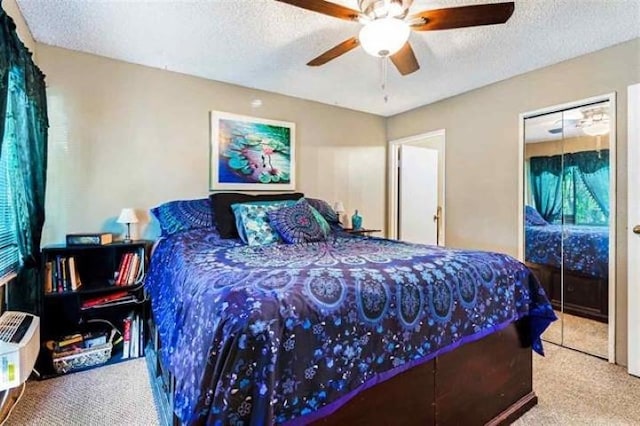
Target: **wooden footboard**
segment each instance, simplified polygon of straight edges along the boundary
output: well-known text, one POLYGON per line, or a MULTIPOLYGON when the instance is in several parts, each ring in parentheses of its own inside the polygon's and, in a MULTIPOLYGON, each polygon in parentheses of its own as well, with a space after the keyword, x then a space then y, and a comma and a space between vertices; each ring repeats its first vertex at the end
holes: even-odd
POLYGON ((151 339, 145 350, 145 356, 150 378, 152 390, 161 425, 166 426, 172 426, 180 424, 177 417, 174 413, 175 380, 172 374, 162 364, 159 353, 160 343, 158 332, 153 319, 150 319, 148 323, 151 339))
MULTIPOLYGON (((532 349, 522 344, 526 324, 523 320, 495 333, 451 351, 362 392, 333 414, 314 423, 318 425, 334 425, 357 424, 380 425, 394 424, 411 425, 494 425, 509 424, 537 404, 537 399, 532 389, 532 349)), ((146 351, 148 364, 163 426, 179 424, 173 412, 173 379, 170 374, 164 373, 157 352, 159 341, 153 328, 154 347, 146 351)))
POLYGON ((334 414, 317 422, 318 425, 368 424, 436 425, 458 425, 509 424, 526 412, 538 402, 532 390, 532 356, 531 349, 521 344, 516 324, 512 324, 507 328, 475 342, 466 344, 423 365, 414 368, 361 393, 334 414))
POLYGON ((561 310, 562 292, 563 292, 562 277, 564 277, 564 312, 604 323, 608 322, 609 293, 608 286, 608 279, 597 278, 588 276, 572 271, 564 270, 564 275, 562 270, 553 266, 536 264, 527 262, 525 263, 535 275, 544 289, 554 309, 561 310))

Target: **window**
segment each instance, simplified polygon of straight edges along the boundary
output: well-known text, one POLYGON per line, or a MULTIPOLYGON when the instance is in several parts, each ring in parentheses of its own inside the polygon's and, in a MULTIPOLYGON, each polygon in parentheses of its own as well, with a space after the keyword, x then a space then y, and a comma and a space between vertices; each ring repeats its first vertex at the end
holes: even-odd
POLYGON ((16 235, 12 209, 10 207, 11 193, 9 183, 9 170, 8 143, 3 143, 2 152, 0 156, 0 286, 17 271, 18 265, 18 252, 16 235))
MULTIPOLYGON (((608 215, 597 202, 594 196, 590 191, 584 180, 584 174, 580 172, 576 166, 566 167, 563 176, 563 219, 565 224, 590 225, 608 225, 608 215)), ((607 178, 609 169, 608 166, 600 173, 607 178)), ((606 194, 608 197, 608 185, 606 185, 606 194)))

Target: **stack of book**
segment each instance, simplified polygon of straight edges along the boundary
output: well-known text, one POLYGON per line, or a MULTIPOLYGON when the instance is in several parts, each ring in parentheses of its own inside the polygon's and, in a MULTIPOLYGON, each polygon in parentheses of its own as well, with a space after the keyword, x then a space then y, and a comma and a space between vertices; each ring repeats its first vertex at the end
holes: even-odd
POLYGON ((54 341, 47 341, 46 346, 51 352, 53 359, 62 358, 67 356, 81 353, 89 349, 99 346, 104 345, 108 342, 110 337, 108 332, 89 332, 85 333, 79 333, 62 337, 61 339, 54 341))
POLYGON ((82 284, 81 280, 76 267, 75 257, 71 256, 62 256, 58 255, 51 261, 45 263, 44 279, 45 293, 62 293, 68 291, 76 291, 82 284))
POLYGON ((140 282, 143 271, 143 266, 141 254, 137 252, 130 252, 122 255, 116 275, 114 284, 118 286, 126 286, 135 284, 140 282))
POLYGON ((114 306, 132 302, 137 300, 135 295, 123 290, 124 291, 118 291, 96 297, 90 298, 83 301, 81 305, 81 310, 84 310, 98 308, 102 308, 110 306, 114 306))
POLYGON ((123 339, 124 339, 122 359, 135 358, 144 355, 144 323, 139 313, 131 312, 123 321, 123 339))

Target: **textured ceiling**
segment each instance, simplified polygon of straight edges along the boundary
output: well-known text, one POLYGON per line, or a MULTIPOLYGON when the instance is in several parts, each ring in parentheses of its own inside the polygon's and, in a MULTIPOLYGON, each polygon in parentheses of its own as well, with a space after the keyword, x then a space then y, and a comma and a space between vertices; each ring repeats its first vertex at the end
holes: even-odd
MULTIPOLYGON (((418 33, 413 31, 410 39, 421 66, 419 72, 403 77, 390 65, 387 75, 387 101, 381 87, 383 71, 381 60, 370 56, 359 48, 321 67, 306 67, 306 62, 338 43, 358 33, 361 24, 336 19, 270 0, 17 0, 35 39, 42 43, 95 54, 130 62, 317 101, 386 116, 398 113, 548 65, 610 46, 640 36, 640 0, 516 0, 515 13, 505 25, 418 33)), ((488 3, 496 0, 415 0, 411 11, 463 5, 488 3)), ((357 10, 357 0, 334 0, 357 10)))

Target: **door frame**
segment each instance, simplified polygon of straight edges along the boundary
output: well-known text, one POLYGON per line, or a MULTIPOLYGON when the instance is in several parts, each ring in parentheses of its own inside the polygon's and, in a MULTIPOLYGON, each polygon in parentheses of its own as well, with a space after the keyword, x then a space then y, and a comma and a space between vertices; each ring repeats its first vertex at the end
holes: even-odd
POLYGON ((616 155, 617 147, 616 92, 596 96, 571 102, 543 108, 519 114, 519 138, 518 161, 519 172, 518 187, 518 259, 524 263, 524 140, 524 119, 538 115, 552 113, 574 108, 593 103, 610 101, 610 123, 613 123, 609 136, 610 162, 610 193, 609 260, 609 277, 608 290, 609 294, 608 343, 608 362, 615 363, 616 357, 615 351, 616 323, 616 268, 617 260, 616 247, 617 213, 616 197, 617 189, 617 168, 616 155))
MULTIPOLYGON (((398 239, 398 204, 399 200, 398 185, 398 169, 399 165, 398 156, 399 149, 402 144, 413 143, 424 139, 442 136, 444 140, 442 154, 442 164, 443 176, 446 176, 445 160, 446 148, 446 133, 445 129, 440 129, 390 141, 388 147, 389 182, 388 191, 388 203, 387 207, 388 213, 388 238, 393 239, 398 239)), ((445 222, 446 218, 445 209, 445 195, 442 200, 441 220, 439 240, 439 246, 445 246, 445 222)), ((443 178, 442 182, 443 194, 446 194, 446 179, 443 178)))
POLYGON ((634 239, 640 238, 631 231, 638 223, 638 213, 640 209, 640 189, 637 185, 637 178, 632 178, 632 169, 637 173, 640 168, 640 121, 637 117, 640 112, 640 83, 628 86, 628 113, 627 170, 627 198, 628 204, 627 208, 628 216, 627 220, 628 230, 627 241, 628 255, 627 278, 628 294, 627 298, 628 314, 628 339, 628 372, 636 376, 640 376, 640 341, 638 337, 640 333, 640 303, 640 276, 637 264, 632 261, 632 252, 638 244, 634 239), (629 212, 636 212, 635 216, 629 212))

